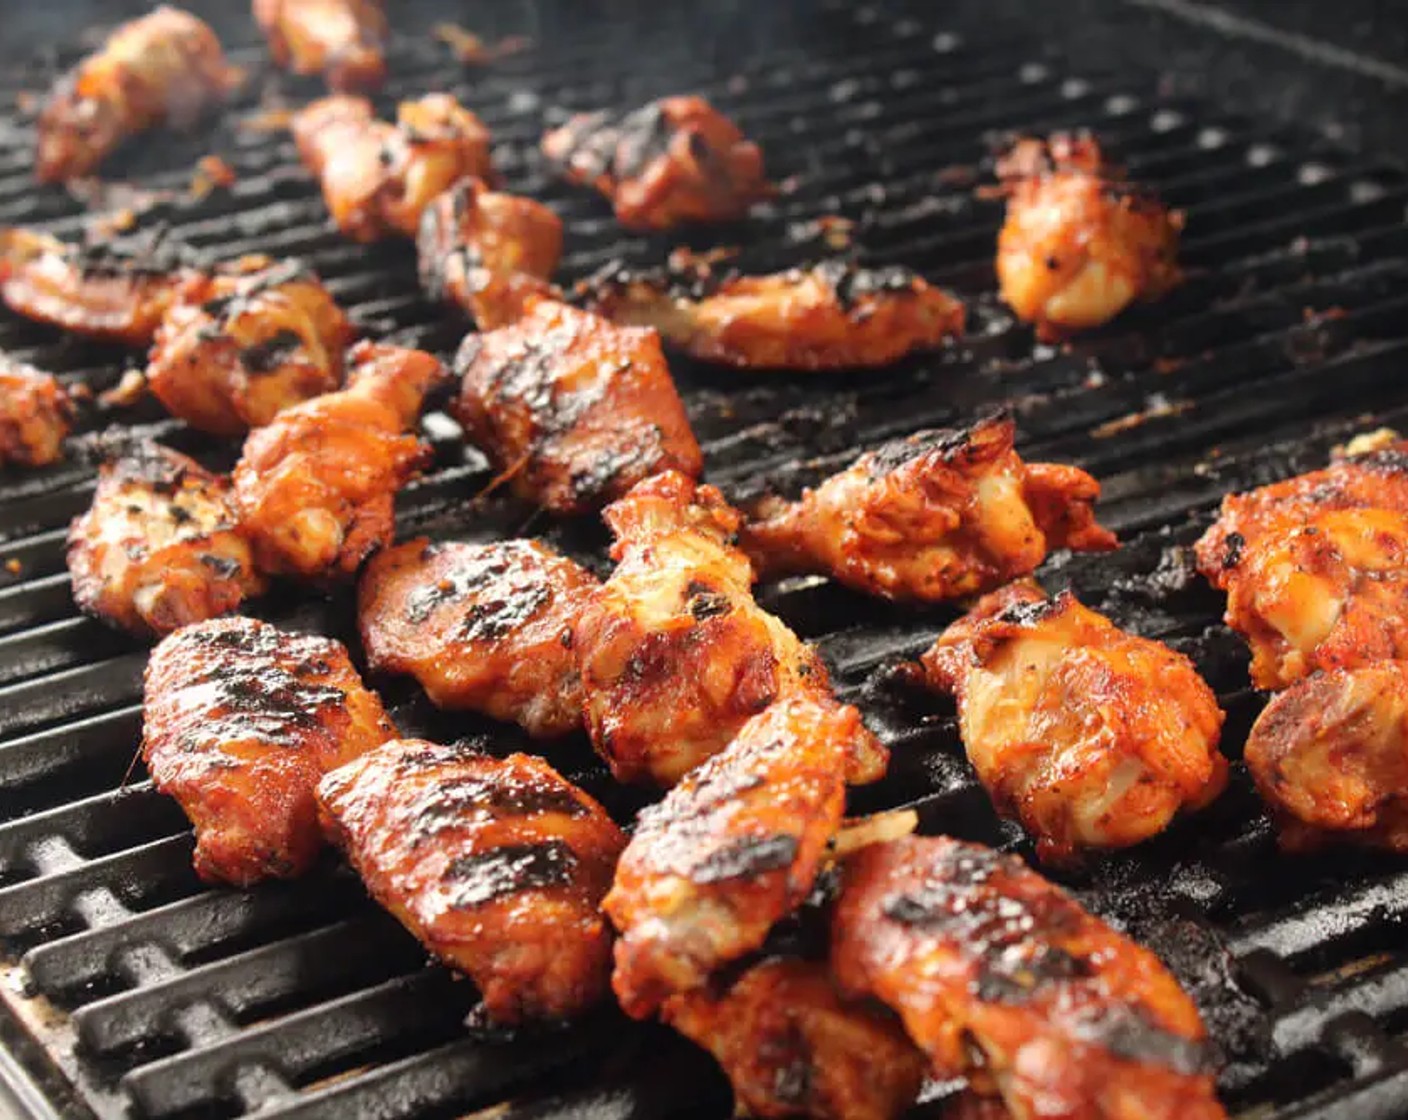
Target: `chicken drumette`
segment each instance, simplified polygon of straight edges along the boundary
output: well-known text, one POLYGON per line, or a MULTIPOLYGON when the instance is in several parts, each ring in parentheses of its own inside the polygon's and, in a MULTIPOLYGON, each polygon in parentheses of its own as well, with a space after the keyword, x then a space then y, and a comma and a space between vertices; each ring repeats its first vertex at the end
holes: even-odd
POLYGON ((867 269, 841 260, 765 276, 745 276, 729 270, 716 271, 708 258, 680 250, 672 254, 667 269, 637 273, 613 263, 582 284, 577 294, 586 307, 620 324, 654 327, 666 342, 698 359, 742 368, 818 370, 885 366, 916 350, 933 348, 964 330, 965 312, 961 302, 904 268, 867 269))
POLYGON ((926 1052, 938 1077, 965 1075, 985 1095, 1000 1095, 1014 1117, 1072 1120, 1217 1120, 1225 1115, 1215 1096, 1207 1035, 1194 1005, 1155 956, 1118 933, 1015 858, 944 837, 914 837, 864 848, 847 861, 833 923, 832 961, 842 988, 856 995, 873 995, 898 1011, 911 1038, 926 1052))
POLYGON ((63 457, 63 442, 73 423, 73 406, 67 390, 54 376, 0 353, 0 468, 10 465, 38 467, 54 463, 63 457))
POLYGON ((261 593, 265 583, 255 569, 249 545, 239 531, 228 482, 175 451, 156 445, 146 445, 101 468, 92 507, 74 521, 69 531, 67 557, 75 601, 83 610, 140 635, 159 635, 236 609, 245 598, 261 593))
POLYGON ((196 828, 195 868, 203 879, 245 886, 263 879, 296 877, 311 868, 323 845, 315 796, 319 778, 395 735, 378 697, 363 686, 342 645, 326 638, 287 633, 254 619, 236 617, 187 626, 163 640, 152 653, 145 676, 143 756, 158 788, 178 800, 196 828))
POLYGON ((520 753, 497 759, 467 746, 442 746, 418 740, 392 741, 326 776, 318 788, 319 807, 329 835, 345 851, 375 899, 393 913, 434 955, 474 979, 490 1019, 503 1024, 572 1017, 596 1003, 608 990, 611 936, 598 907, 626 838, 597 802, 563 778, 542 759, 520 753))
POLYGON ((570 629, 586 597, 600 582, 581 566, 533 540, 509 540, 487 544, 431 543, 421 538, 381 551, 367 566, 359 588, 359 626, 371 669, 412 674, 439 708, 478 710, 499 719, 517 722, 534 737, 550 739, 582 727, 582 694, 570 629))
POLYGON ((329 87, 338 91, 371 90, 379 88, 386 78, 384 51, 388 30, 383 0, 252 0, 253 15, 269 43, 275 63, 299 75, 324 74, 329 87))
POLYGON ((664 230, 683 223, 731 221, 744 216, 753 203, 773 193, 765 177, 761 152, 735 125, 699 96, 668 97, 623 115, 603 111, 578 115, 543 137, 542 150, 569 181, 594 187, 613 202, 618 220, 629 228, 664 230))
POLYGON ((626 493, 633 485, 660 471, 678 470, 694 478, 702 468, 702 456, 654 331, 617 327, 603 319, 551 299, 530 297, 526 314, 515 325, 465 338, 454 364, 463 381, 453 413, 517 493, 558 514, 586 513, 626 493))
POLYGON ((965 429, 924 431, 867 453, 796 502, 765 498, 743 529, 739 542, 764 576, 822 572, 855 589, 895 600, 936 601, 987 591, 1037 568, 1052 547, 1099 551, 1117 547, 1115 536, 1096 522, 1092 508, 1100 486, 1089 474, 1071 465, 1023 462, 1013 448, 1014 426, 1010 417, 996 415, 965 429))

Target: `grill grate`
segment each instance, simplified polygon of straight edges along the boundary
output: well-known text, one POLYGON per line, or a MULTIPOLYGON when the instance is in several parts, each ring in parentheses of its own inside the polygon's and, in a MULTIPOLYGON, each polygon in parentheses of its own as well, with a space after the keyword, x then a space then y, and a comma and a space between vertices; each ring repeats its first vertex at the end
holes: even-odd
MULTIPOLYGON (((569 112, 698 88, 739 121, 790 188, 749 226, 710 236, 743 243, 748 264, 774 268, 815 255, 813 218, 831 212, 853 218, 868 260, 909 264, 973 301, 973 332, 958 351, 880 375, 749 378, 675 363, 714 480, 738 496, 767 483, 794 490, 884 437, 957 420, 1003 400, 1017 409, 1024 454, 1080 461, 1105 482, 1102 518, 1127 539, 1119 554, 1054 559, 1045 575, 1123 623, 1193 655, 1230 712, 1225 746, 1234 755, 1257 709, 1239 642, 1218 624, 1219 598, 1190 575, 1185 551, 1224 493, 1322 464, 1330 446, 1364 426, 1408 421, 1398 377, 1408 354, 1408 180, 1398 169, 1322 139, 1165 92, 1149 73, 1067 52, 1050 30, 988 13, 980 29, 939 28, 905 8, 833 4, 814 14, 792 5, 720 6, 694 33, 655 14, 625 55, 606 22, 483 29, 533 33, 542 48, 470 74, 423 38, 396 45, 392 94, 451 88, 490 123, 510 188, 549 201, 568 224, 567 273, 575 278, 615 255, 658 260, 670 242, 621 235, 600 199, 553 182, 534 153, 542 127, 569 112), (1034 346, 993 300, 992 249, 1001 206, 969 192, 994 133, 1090 125, 1130 169, 1188 212, 1189 282, 1166 302, 1067 348, 1034 346)), ((608 1013, 563 1032, 496 1039, 463 1030, 474 992, 437 967, 331 863, 308 883, 214 892, 195 881, 184 819, 134 765, 144 650, 73 612, 63 565, 63 528, 91 497, 91 468, 75 461, 43 473, 1 478, 0 568, 0 959, 10 1015, 97 1115, 151 1117, 450 1116, 512 1100, 511 1117, 727 1116, 728 1092, 705 1058, 669 1033, 608 1013)), ((1282 860, 1244 777, 1199 820, 1075 880, 1093 906, 1151 942, 1194 990, 1229 1061, 1221 1087, 1233 1110, 1257 1117, 1391 1117, 1408 1097, 1408 956, 1401 948, 1408 873, 1371 853, 1282 860)), ((224 37, 260 76, 227 120, 192 141, 139 143, 118 170, 178 190, 198 155, 219 150, 240 175, 233 192, 159 208, 178 237, 226 256, 253 250, 306 255, 364 325, 446 352, 463 330, 417 296, 408 246, 352 247, 327 228, 322 204, 284 136, 240 127, 258 113, 262 53, 241 24, 224 37)), ((820 648, 896 753, 890 778, 854 797, 855 812, 913 803, 927 828, 1012 846, 963 762, 951 718, 887 687, 886 664, 921 649, 954 612, 889 609, 812 579, 768 589, 763 600, 820 648)), ((601 544, 598 529, 549 525, 507 499, 474 502, 489 473, 438 416, 429 418, 438 468, 402 496, 401 531, 485 535, 530 529, 585 557, 601 544)), ((0 118, 0 219, 77 235, 82 218, 62 194, 30 186, 30 128, 13 115, 0 118)), ((123 357, 3 315, 0 347, 101 389, 120 376, 123 357)), ((348 637, 351 605, 345 592, 323 602, 287 593, 257 605, 272 621, 348 637)), ((385 694, 401 727, 452 740, 483 725, 434 712, 411 686, 387 681, 385 694)), ((575 742, 553 759, 621 816, 638 806, 575 742)), ((229 456, 146 408, 129 425, 218 462, 229 456)), ((44 61, 0 74, 7 98, 48 81, 44 61)), ((520 744, 512 732, 493 729, 506 751, 520 744)))

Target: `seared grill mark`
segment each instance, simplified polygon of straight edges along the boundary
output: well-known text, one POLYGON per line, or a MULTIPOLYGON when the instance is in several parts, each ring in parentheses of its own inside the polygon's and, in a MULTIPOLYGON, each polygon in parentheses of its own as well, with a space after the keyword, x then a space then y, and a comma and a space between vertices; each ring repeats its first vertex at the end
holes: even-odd
POLYGON ((579 864, 578 858, 569 846, 561 840, 548 840, 540 843, 509 845, 490 851, 459 857, 451 861, 442 877, 455 908, 464 909, 476 907, 506 896, 526 891, 571 885, 579 864))
MULTIPOLYGON (((472 603, 465 613, 459 634, 468 641, 495 640, 519 628, 535 617, 552 598, 552 590, 535 563, 531 548, 522 542, 506 542, 482 549, 479 553, 460 552, 458 565, 434 583, 417 588, 406 597, 405 618, 412 623, 423 623, 440 607, 465 600, 477 592, 493 589, 496 593, 472 603)), ((434 557, 427 551, 426 559, 434 557)))
POLYGON ((279 331, 269 338, 246 348, 240 352, 240 361, 246 371, 255 375, 264 375, 275 371, 291 357, 303 344, 303 340, 297 332, 289 329, 279 331))
POLYGON ((890 441, 866 456, 869 474, 873 478, 880 478, 921 457, 936 453, 951 460, 969 448, 973 441, 974 429, 929 429, 904 438, 890 441))
MULTIPOLYGON (((854 310, 859 300, 867 296, 913 292, 918 278, 914 272, 901 266, 892 266, 876 269, 863 268, 851 261, 829 260, 817 264, 810 270, 831 288, 839 304, 848 313, 854 310)), ((798 269, 799 277, 808 270, 798 269)))
POLYGON ((1079 1038, 1103 1046, 1119 1058, 1151 1065, 1158 1065, 1187 1076, 1214 1073, 1219 1065, 1215 1047, 1211 1042, 1193 1040, 1166 1030, 1142 1015, 1138 1009, 1116 1006, 1102 1008, 1100 1016, 1091 1018, 1078 1033, 1079 1038))
MULTIPOLYGON (((461 825, 476 816, 529 816, 551 813, 577 818, 588 816, 589 810, 566 787, 530 780, 524 780, 504 770, 492 776, 469 776, 448 780, 429 791, 411 813, 409 830, 414 840, 424 840, 441 831, 461 825)), ((435 760, 437 764, 445 762, 443 756, 435 760)))
POLYGON ((309 682, 278 665, 244 666, 229 664, 197 679, 197 683, 210 686, 213 694, 211 708, 229 713, 215 716, 220 728, 217 736, 214 727, 201 728, 200 734, 226 739, 246 736, 281 745, 302 745, 296 732, 318 729, 323 721, 320 717, 326 709, 345 704, 346 696, 340 689, 309 682))
POLYGON ((1014 602, 1003 609, 996 617, 996 621, 1007 624, 1022 627, 1033 627, 1066 609, 1070 597, 1068 592, 1064 591, 1053 597, 1014 602))
POLYGON ((1227 534, 1224 540, 1224 551, 1221 562, 1222 568, 1228 570, 1235 568, 1240 564, 1247 539, 1239 532, 1232 532, 1227 534))
POLYGON ((731 879, 745 878, 790 867, 797 857, 800 842, 796 836, 783 834, 765 837, 741 837, 714 849, 692 867, 689 876, 692 881, 699 884, 709 884, 731 879))

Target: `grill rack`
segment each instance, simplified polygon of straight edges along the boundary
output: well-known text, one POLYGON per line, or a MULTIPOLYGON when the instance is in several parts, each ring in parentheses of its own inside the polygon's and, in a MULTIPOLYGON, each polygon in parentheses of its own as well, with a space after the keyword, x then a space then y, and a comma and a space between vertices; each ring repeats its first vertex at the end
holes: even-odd
MULTIPOLYGON (((868 260, 905 262, 975 302, 974 330, 960 350, 873 377, 741 378, 674 362, 715 481, 737 496, 765 483, 792 490, 887 436, 964 418, 997 401, 1015 406, 1024 455, 1080 461, 1106 484, 1101 516, 1127 540, 1114 556, 1056 558, 1042 574, 1136 630, 1193 655, 1230 712, 1225 746, 1234 756, 1257 709, 1239 643, 1218 624, 1219 598, 1189 575, 1185 552, 1223 493, 1323 464, 1328 448, 1359 429, 1408 417, 1395 377, 1405 357, 1408 180, 1395 165, 1191 98, 1161 96, 1157 80, 1135 68, 1078 61, 1038 27, 995 17, 973 34, 933 26, 918 5, 835 6, 814 21, 713 26, 705 39, 647 26, 648 67, 615 70, 620 45, 573 33, 472 76, 423 41, 397 44, 392 93, 451 88, 488 121, 511 188, 546 200, 565 217, 571 277, 618 255, 657 260, 670 242, 621 235, 600 199, 553 182, 532 152, 543 125, 565 112, 700 88, 762 144, 776 174, 800 182, 755 222, 707 240, 746 239, 748 264, 769 268, 814 256, 805 223, 828 211, 856 218, 868 260), (972 199, 963 178, 981 165, 989 132, 1092 126, 1133 173, 1189 212, 1189 283, 1163 304, 1066 349, 1035 347, 992 300, 991 248, 1001 206, 972 199)), ((564 1032, 499 1040, 463 1030, 474 993, 435 966, 331 864, 307 883, 213 892, 194 880, 184 818, 133 766, 144 650, 73 612, 62 561, 63 527, 91 496, 91 468, 74 463, 0 482, 0 573, 0 947, 8 1036, 58 1109, 143 1117, 449 1115, 489 1107, 499 1116, 726 1116, 729 1095, 707 1060, 668 1032, 603 1015, 564 1032)), ((1241 776, 1209 813, 1073 882, 1089 903, 1150 942, 1192 988, 1230 1060, 1221 1086, 1232 1109, 1260 1117, 1390 1117, 1408 1100, 1408 956, 1396 949, 1408 902, 1408 872, 1365 852, 1283 860, 1241 776)), ((141 143, 124 164, 146 184, 180 187, 197 155, 219 149, 241 176, 232 194, 166 212, 176 236, 227 255, 255 250, 306 255, 364 323, 445 352, 463 329, 417 296, 407 246, 352 247, 326 228, 322 204, 283 135, 241 132, 233 123, 256 112, 252 93, 210 134, 186 143, 141 143)), ((926 827, 1009 847, 1020 838, 995 819, 962 760, 950 716, 886 686, 886 665, 921 648, 954 612, 887 609, 817 580, 796 580, 766 591, 763 601, 821 647, 843 687, 896 752, 891 777, 852 798, 855 812, 914 803, 926 827)), ((489 473, 434 417, 437 470, 402 496, 401 531, 484 535, 523 530, 527 513, 510 502, 471 503, 489 473)), ((0 121, 0 220, 78 233, 78 207, 29 183, 29 132, 11 116, 0 121)), ((121 358, 4 315, 0 347, 101 389, 117 379, 121 358)), ((349 601, 282 594, 256 605, 271 621, 348 636, 349 601)), ((412 688, 392 681, 383 692, 403 728, 452 739, 489 726, 434 712, 412 688)), ((639 796, 615 787, 580 742, 554 752, 554 761, 624 817, 639 796)), ((148 408, 132 425, 209 459, 227 455, 148 408)), ((529 522, 571 552, 600 561, 594 529, 529 522)), ((244 26, 222 30, 238 62, 258 67, 263 53, 244 26)), ((38 67, 0 76, 8 94, 45 84, 38 67)), ((495 742, 513 750, 517 736, 494 727, 495 742)))

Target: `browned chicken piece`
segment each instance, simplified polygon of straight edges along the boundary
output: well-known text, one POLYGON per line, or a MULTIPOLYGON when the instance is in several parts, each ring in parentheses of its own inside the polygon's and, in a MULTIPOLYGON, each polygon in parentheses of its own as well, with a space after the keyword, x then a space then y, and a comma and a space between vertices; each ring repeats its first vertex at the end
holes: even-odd
POLYGON ((754 203, 770 196, 773 191, 765 176, 761 151, 730 121, 699 96, 666 97, 623 115, 605 111, 577 115, 543 137, 542 150, 570 182, 593 187, 612 201, 618 221, 631 229, 662 230, 686 223, 724 222, 743 218, 754 203))
POLYGON ((381 87, 387 77, 384 50, 388 32, 383 0, 252 0, 253 16, 267 40, 276 65, 301 75, 323 74, 330 88, 337 91, 375 90, 381 87))
POLYGON ((1408 853, 1408 660, 1388 660, 1352 668, 1317 672, 1273 698, 1257 720, 1246 743, 1244 759, 1258 789, 1280 827, 1282 845, 1291 850, 1308 850, 1334 839, 1408 853))
POLYGON ((1002 297, 1021 320, 1035 323, 1039 337, 1049 341, 1103 324, 1137 301, 1157 301, 1181 280, 1176 258, 1183 217, 1148 194, 1131 187, 1116 170, 1105 164, 1098 143, 1088 135, 1054 134, 1049 141, 1021 140, 997 166, 1007 200, 1006 221, 999 235, 996 268, 1002 297))
POLYGON ((342 383, 344 351, 356 334, 350 322, 317 277, 297 261, 276 264, 263 258, 252 258, 223 275, 216 276, 198 302, 183 302, 172 308, 157 331, 146 372, 147 385, 170 413, 202 431, 229 437, 265 425, 284 409, 338 388, 342 383))
POLYGON ((957 698, 962 739, 969 758, 1000 814, 1018 819, 1036 839, 1041 859, 1072 863, 1084 849, 1120 849, 1160 833, 1179 812, 1199 809, 1217 796, 1226 785, 1228 764, 1217 748, 1224 713, 1189 659, 1161 643, 1129 634, 1064 591, 1052 599, 1028 579, 984 597, 923 655, 919 679, 957 698))
POLYGON ((245 887, 263 879, 297 877, 311 868, 323 846, 314 792, 320 777, 396 735, 378 697, 364 687, 341 644, 322 637, 288 633, 255 619, 236 617, 189 625, 164 639, 153 652, 145 674, 143 756, 158 789, 176 798, 196 828, 195 870, 203 879, 245 887))
POLYGON ((587 1010, 608 993, 611 935, 598 907, 627 838, 595 800, 560 776, 545 760, 520 753, 497 759, 465 745, 442 746, 418 740, 396 740, 325 776, 317 792, 326 831, 347 854, 375 899, 393 913, 434 955, 474 980, 491 1020, 505 1025, 540 1019, 566 1019, 587 1010))
POLYGON ((1246 637, 1252 649, 1251 680, 1260 689, 1282 688, 1318 669, 1351 668, 1381 660, 1408 657, 1408 441, 1397 441, 1365 454, 1342 458, 1327 468, 1223 499, 1220 517, 1195 546, 1199 569, 1213 585, 1228 592, 1227 623, 1246 637))
POLYGON ((471 440, 487 455, 516 493, 557 514, 585 514, 626 493, 633 485, 659 472, 676 469, 693 478, 702 470, 702 456, 655 334, 650 330, 617 327, 603 319, 554 300, 530 297, 524 317, 513 325, 482 334, 467 335, 454 362, 462 387, 453 411, 471 440))
POLYGON ((634 272, 619 263, 609 265, 578 287, 583 305, 619 324, 654 327, 667 343, 700 360, 747 369, 824 370, 886 366, 917 350, 932 349, 964 331, 965 309, 959 301, 905 268, 867 269, 841 259, 770 275, 746 276, 731 270, 716 270, 708 257, 677 249, 665 269, 634 272))
POLYGON ((127 138, 163 123, 176 128, 189 128, 211 108, 222 103, 241 81, 239 72, 227 64, 219 39, 206 23, 186 11, 163 5, 143 17, 117 27, 101 48, 58 81, 38 119, 35 175, 45 183, 88 175, 127 138))
POLYGON ((391 543, 394 532, 395 493, 429 463, 431 448, 406 431, 414 425, 424 394, 449 375, 433 356, 420 351, 362 341, 348 353, 348 388, 303 402, 278 414, 271 423, 250 433, 232 478, 242 528, 251 540, 260 570, 311 579, 352 576, 371 553, 391 543))
POLYGON ((1011 856, 945 837, 912 837, 864 848, 847 861, 833 923, 832 962, 843 991, 876 997, 898 1011, 911 1038, 927 1053, 937 1076, 965 1075, 985 1095, 1000 1095, 1014 1116, 1034 1120, 1213 1120, 1225 1115, 1215 1096, 1210 1047, 1196 1008, 1158 959, 1080 907, 1070 896, 1011 856))
POLYGON ((654 1012, 668 996, 701 988, 718 968, 759 948, 773 925, 800 905, 811 891, 829 844, 841 825, 847 774, 858 756, 881 749, 862 723, 858 711, 824 696, 802 694, 783 698, 747 722, 726 749, 688 774, 662 801, 642 811, 603 906, 619 933, 612 984, 625 1012, 640 1019, 654 1012))
POLYGON ((429 298, 456 304, 468 313, 481 331, 507 326, 522 317, 529 295, 553 295, 556 290, 549 281, 559 262, 563 238, 561 221, 551 209, 531 199, 487 189, 478 179, 466 179, 437 197, 423 213, 417 242, 420 281, 429 298))
POLYGON ((57 462, 63 455, 63 441, 72 425, 74 413, 72 402, 66 389, 54 376, 0 353, 0 468, 10 465, 41 467, 57 462))
POLYGON ((159 635, 235 610, 244 599, 263 593, 265 582, 255 569, 249 544, 239 532, 228 481, 173 450, 156 445, 146 445, 101 468, 91 508, 75 519, 69 531, 67 559, 74 599, 82 610, 141 636, 159 635))
POLYGON ((535 738, 555 738, 582 727, 582 694, 575 654, 571 647, 571 625, 598 580, 576 563, 534 540, 499 541, 487 544, 433 543, 418 538, 384 550, 371 559, 360 581, 358 609, 362 640, 371 670, 414 675, 438 708, 476 710, 502 720, 516 722, 535 738))
POLYGON ((739 1114, 765 1118, 808 1117, 818 1120, 896 1120, 915 1102, 928 1063, 893 1017, 873 1005, 841 997, 824 965, 799 959, 771 958, 751 967, 722 992, 713 985, 667 999, 660 1012, 667 1023, 714 1055, 732 1083, 739 1114))
POLYGON ((346 235, 363 243, 394 235, 416 237, 423 213, 437 196, 467 175, 487 180, 491 175, 489 132, 479 119, 448 94, 439 93, 400 103, 395 124, 377 119, 368 99, 338 94, 314 102, 295 114, 292 127, 302 162, 321 182, 324 198, 336 225, 346 235))
POLYGON ((739 539, 763 578, 799 573, 822 573, 853 589, 893 600, 931 602, 987 591, 1034 570, 1054 547, 1096 552, 1117 547, 1116 537, 1096 522, 1093 507, 1100 484, 1076 466, 1024 462, 1013 448, 1015 429, 1010 416, 987 417, 969 428, 923 431, 864 454, 853 464, 792 503, 772 496, 757 504, 739 539))

